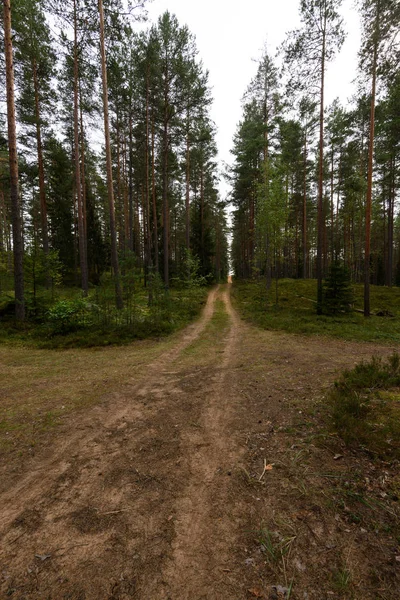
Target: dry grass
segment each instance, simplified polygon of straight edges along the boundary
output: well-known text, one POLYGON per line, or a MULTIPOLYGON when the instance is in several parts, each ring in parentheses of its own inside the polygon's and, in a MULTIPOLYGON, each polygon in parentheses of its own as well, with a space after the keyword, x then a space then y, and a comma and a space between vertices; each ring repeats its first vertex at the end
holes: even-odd
POLYGON ((174 342, 176 335, 160 342, 150 341, 137 342, 123 348, 113 347, 102 349, 77 349, 65 351, 43 350, 21 347, 0 347, 0 453, 16 451, 22 454, 33 449, 42 435, 62 423, 66 416, 75 410, 81 410, 110 398, 114 390, 130 380, 137 380, 146 374, 146 366, 150 360, 168 350, 174 342))

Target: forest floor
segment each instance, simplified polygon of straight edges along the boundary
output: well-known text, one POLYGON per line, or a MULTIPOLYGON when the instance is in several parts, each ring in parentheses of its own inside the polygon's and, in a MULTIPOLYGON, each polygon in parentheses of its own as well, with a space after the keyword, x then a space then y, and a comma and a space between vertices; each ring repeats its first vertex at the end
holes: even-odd
POLYGON ((242 600, 254 598, 304 600, 348 599, 367 600, 398 600, 400 585, 400 485, 398 465, 380 462, 363 452, 349 449, 330 431, 325 394, 340 371, 374 355, 386 356, 393 350, 387 346, 261 330, 241 321, 230 303, 230 285, 212 290, 201 319, 167 340, 139 342, 120 348, 55 352, 14 347, 0 349, 0 363, 3 376, 0 400, 4 418, 0 425, 0 598, 27 600, 111 600, 136 598, 142 600, 242 600))

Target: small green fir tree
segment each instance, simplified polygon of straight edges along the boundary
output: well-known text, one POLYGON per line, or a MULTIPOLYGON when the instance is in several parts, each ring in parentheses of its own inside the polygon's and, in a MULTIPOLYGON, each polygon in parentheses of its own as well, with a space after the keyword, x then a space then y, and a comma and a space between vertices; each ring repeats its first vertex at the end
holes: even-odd
POLYGON ((348 270, 343 264, 338 261, 334 261, 330 266, 328 275, 324 282, 323 306, 325 314, 332 315, 347 312, 351 312, 354 300, 350 277, 348 270))

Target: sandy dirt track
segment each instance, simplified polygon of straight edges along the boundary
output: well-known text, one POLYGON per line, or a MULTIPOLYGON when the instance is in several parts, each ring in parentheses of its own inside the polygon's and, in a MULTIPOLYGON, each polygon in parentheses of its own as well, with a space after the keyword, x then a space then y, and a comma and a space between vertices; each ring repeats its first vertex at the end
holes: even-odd
MULTIPOLYGON (((307 497, 307 477, 331 459, 332 450, 306 444, 302 432, 290 439, 290 428, 303 418, 301 404, 318 400, 339 369, 376 353, 387 354, 390 349, 335 340, 329 341, 258 330, 241 322, 231 304, 229 285, 213 289, 201 318, 178 336, 172 348, 151 360, 143 374, 134 379, 129 373, 107 401, 69 418, 48 446, 14 474, 11 465, 3 465, 0 501, 0 598, 47 600, 104 600, 136 598, 143 600, 233 600, 288 597, 290 580, 297 584, 290 593, 291 599, 360 598, 396 598, 362 591, 359 595, 338 589, 322 574, 332 553, 324 545, 329 538, 345 561, 345 548, 354 548, 352 570, 363 563, 364 554, 373 550, 372 537, 365 536, 365 548, 356 543, 360 533, 332 514, 325 516, 316 498, 322 497, 325 480, 315 479, 315 499, 307 497), (288 538, 293 525, 293 548, 298 539, 297 555, 293 549, 293 561, 278 560, 275 569, 261 553, 256 533, 265 521, 288 538), (272 471, 259 480, 265 463, 273 464, 272 471), (308 559, 307 548, 316 552, 308 559)), ((324 469, 354 469, 351 456, 338 466, 333 462, 324 469)))

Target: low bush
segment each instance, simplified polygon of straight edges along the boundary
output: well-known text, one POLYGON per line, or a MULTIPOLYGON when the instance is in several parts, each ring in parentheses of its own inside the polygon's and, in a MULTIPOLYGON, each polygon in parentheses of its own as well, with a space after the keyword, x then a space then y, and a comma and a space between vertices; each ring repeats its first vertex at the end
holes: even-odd
POLYGON ((386 362, 374 357, 370 362, 357 365, 354 369, 345 371, 335 384, 329 395, 334 428, 347 444, 357 444, 373 454, 385 459, 400 458, 400 354, 394 353, 386 362))
POLYGON ((50 326, 50 333, 53 335, 61 334, 62 335, 79 329, 92 324, 91 313, 97 310, 96 306, 92 305, 86 300, 82 298, 71 300, 61 300, 57 302, 48 310, 47 321, 50 326))

